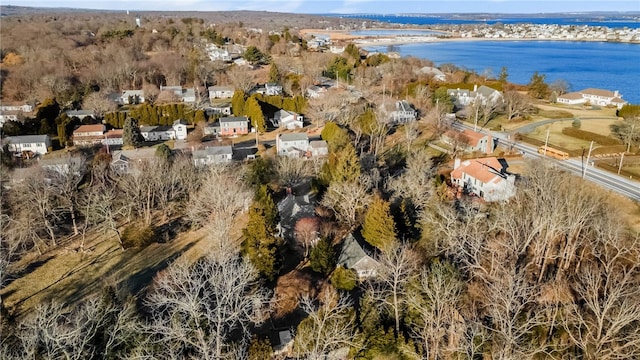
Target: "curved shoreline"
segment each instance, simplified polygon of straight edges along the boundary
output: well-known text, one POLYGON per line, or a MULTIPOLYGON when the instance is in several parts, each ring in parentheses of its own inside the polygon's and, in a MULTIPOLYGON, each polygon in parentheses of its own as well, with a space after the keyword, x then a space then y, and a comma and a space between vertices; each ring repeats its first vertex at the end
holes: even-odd
POLYGON ((549 38, 545 37, 541 38, 523 37, 462 37, 453 35, 453 33, 445 31, 411 27, 412 28, 372 28, 366 30, 375 31, 405 31, 409 30, 430 31, 444 34, 448 34, 451 36, 413 35, 394 35, 390 36, 366 35, 353 35, 349 33, 355 30, 335 30, 313 29, 303 29, 299 31, 301 35, 314 34, 324 34, 328 35, 331 41, 346 42, 352 42, 363 47, 378 46, 401 45, 421 43, 442 42, 479 41, 555 41, 578 42, 600 42, 630 44, 640 44, 640 40, 630 41, 611 41, 604 39, 576 38, 577 39, 563 38, 549 38))

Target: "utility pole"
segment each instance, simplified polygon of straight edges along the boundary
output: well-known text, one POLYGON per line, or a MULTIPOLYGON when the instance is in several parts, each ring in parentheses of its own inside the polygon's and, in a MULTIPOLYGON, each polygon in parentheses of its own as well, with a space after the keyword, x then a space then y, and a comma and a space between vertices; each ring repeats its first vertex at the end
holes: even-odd
POLYGON ((543 152, 543 156, 546 156, 546 153, 548 145, 549 133, 549 129, 547 128, 546 136, 545 141, 544 149, 543 152))
POLYGON ((476 110, 474 126, 474 131, 477 131, 478 116, 479 110, 479 106, 476 106, 476 110))
POLYGON ((591 142, 588 154, 587 155, 587 159, 586 164, 583 171, 582 178, 584 179, 586 175, 588 167, 589 167, 589 163, 590 157, 593 147, 593 141, 591 141, 591 142))
POLYGON ((625 153, 624 154, 623 152, 621 157, 620 162, 617 173, 619 175, 621 171, 622 166, 625 153))

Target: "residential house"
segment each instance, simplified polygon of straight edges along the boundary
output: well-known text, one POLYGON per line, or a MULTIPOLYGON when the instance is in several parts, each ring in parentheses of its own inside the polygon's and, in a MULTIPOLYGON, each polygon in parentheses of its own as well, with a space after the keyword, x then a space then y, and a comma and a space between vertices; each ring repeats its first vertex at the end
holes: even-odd
POLYGON ((181 86, 160 86, 160 92, 167 91, 173 93, 176 97, 180 99, 180 101, 187 103, 196 103, 196 95, 195 88, 184 88, 181 86))
POLYGON ((451 181, 453 185, 458 187, 462 193, 471 194, 475 195, 489 202, 496 201, 505 201, 512 197, 515 193, 515 176, 507 173, 505 164, 494 157, 471 159, 463 161, 456 159, 454 163, 454 169, 451 173, 451 181))
POLYGON ((187 123, 183 120, 175 120, 172 126, 141 126, 140 131, 145 141, 155 141, 178 140, 185 140, 187 136, 187 123))
POLYGON ((84 158, 77 156, 64 156, 66 157, 47 158, 43 158, 38 161, 39 166, 48 172, 53 172, 64 175, 69 174, 70 170, 79 175, 85 165, 85 161, 84 158))
POLYGON ((439 81, 446 81, 446 76, 444 72, 443 72, 439 69, 435 67, 426 66, 416 71, 418 72, 417 73, 433 77, 434 80, 439 81))
POLYGON ((137 104, 144 103, 145 101, 144 91, 142 90, 123 90, 119 98, 118 97, 118 102, 121 104, 137 104))
POLYGON ((68 117, 70 118, 75 117, 81 120, 82 120, 88 117, 94 119, 96 118, 95 112, 91 110, 69 110, 65 112, 68 117))
POLYGON ((329 152, 328 149, 328 145, 326 141, 322 140, 317 140, 315 141, 310 141, 309 146, 309 151, 311 156, 314 157, 320 157, 327 156, 329 152))
POLYGON ((277 227, 279 236, 287 240, 293 240, 294 230, 296 222, 302 218, 311 217, 315 217, 315 213, 316 199, 312 193, 307 191, 300 191, 304 194, 295 195, 291 189, 290 190, 285 197, 277 205, 280 221, 277 227))
POLYGON ((299 114, 281 109, 274 113, 274 117, 271 121, 274 127, 292 130, 296 128, 302 128, 304 124, 303 120, 303 116, 299 114))
POLYGON ((257 94, 255 93, 266 95, 282 95, 283 91, 282 86, 276 83, 267 83, 263 85, 258 84, 252 89, 250 90, 250 94, 257 94))
POLYGON ((211 86, 208 88, 209 94, 209 98, 212 99, 218 98, 221 99, 225 99, 232 98, 235 91, 235 88, 232 86, 211 86))
POLYGON ((18 113, 16 112, 1 112, 0 115, 0 127, 2 127, 6 121, 18 121, 18 113))
POLYGON ((212 104, 211 106, 207 107, 204 109, 206 114, 208 118, 212 116, 213 115, 231 115, 232 111, 231 113, 232 108, 230 103, 221 103, 217 104, 212 104))
POLYGON ((398 124, 403 123, 411 122, 416 120, 417 113, 407 101, 403 100, 396 102, 396 110, 391 113, 391 121, 398 124))
POLYGON ((228 50, 217 46, 214 44, 207 44, 205 49, 211 61, 231 61, 232 57, 228 50))
POLYGON ((493 138, 490 134, 485 134, 467 129, 460 132, 453 130, 446 133, 442 136, 443 141, 453 146, 464 145, 464 151, 470 152, 477 151, 487 154, 489 154, 493 152, 495 148, 495 142, 493 138))
POLYGON ((347 269, 355 270, 360 280, 363 280, 371 277, 375 277, 380 266, 379 262, 374 259, 370 254, 365 251, 363 242, 357 239, 350 232, 343 241, 341 251, 337 263, 347 269))
POLYGON ((306 89, 306 94, 308 98, 318 98, 322 96, 327 92, 327 88, 323 86, 313 85, 306 89))
POLYGON ((0 112, 11 111, 21 112, 25 113, 29 113, 33 111, 34 109, 32 105, 28 104, 1 104, 0 107, 0 112))
POLYGON ((115 146, 124 144, 123 143, 123 129, 111 129, 104 134, 103 140, 103 144, 109 146, 113 145, 115 146))
POLYGON ((338 54, 342 54, 345 50, 345 46, 343 45, 331 45, 329 46, 329 50, 331 53, 338 54))
POLYGON ((214 164, 218 164, 231 162, 233 157, 233 147, 230 145, 224 145, 222 146, 208 146, 203 149, 195 150, 192 152, 192 156, 195 166, 200 167, 206 166, 214 164))
POLYGON ((82 125, 73 131, 73 141, 74 145, 82 147, 87 146, 93 146, 102 144, 104 140, 104 133, 106 129, 105 125, 99 124, 92 125, 82 125))
POLYGON ((283 156, 294 157, 302 157, 306 156, 308 150, 309 144, 308 137, 306 133, 288 133, 286 134, 279 134, 276 139, 276 145, 277 155, 283 156))
POLYGON ((221 130, 221 126, 219 121, 214 121, 216 122, 207 123, 203 130, 203 135, 206 136, 214 136, 216 137, 220 135, 221 130))
POLYGON ((249 122, 248 118, 243 116, 244 117, 223 117, 219 119, 220 127, 220 135, 225 136, 231 136, 247 134, 249 133, 249 122))
POLYGON ((120 150, 112 152, 112 159, 110 166, 117 174, 130 174, 135 173, 139 170, 138 167, 145 162, 155 161, 157 158, 155 154, 157 149, 153 146, 148 148, 141 148, 129 150, 120 150))
POLYGON ((477 101, 481 101, 483 105, 488 103, 495 104, 502 100, 502 92, 484 85, 479 86, 475 85, 473 91, 462 89, 448 89, 447 93, 452 99, 454 103, 457 107, 463 107, 471 104, 477 101))
POLYGON ((52 145, 50 137, 47 135, 24 135, 22 136, 18 136, 8 137, 4 139, 3 144, 8 144, 8 150, 17 153, 26 152, 30 152, 34 154, 38 154, 42 155, 47 153, 52 145))
POLYGON ((592 105, 607 106, 614 106, 620 109, 628 102, 622 99, 622 95, 617 90, 612 92, 613 91, 593 88, 588 88, 577 92, 568 93, 560 96, 556 99, 558 103, 571 104, 583 104, 588 103, 592 105))

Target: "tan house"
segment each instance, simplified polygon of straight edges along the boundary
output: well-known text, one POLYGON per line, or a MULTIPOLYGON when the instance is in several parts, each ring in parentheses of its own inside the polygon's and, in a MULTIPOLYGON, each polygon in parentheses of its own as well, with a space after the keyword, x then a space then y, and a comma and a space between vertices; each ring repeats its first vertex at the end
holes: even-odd
POLYGON ((104 139, 104 133, 106 129, 104 125, 100 124, 95 124, 93 125, 82 125, 73 131, 73 142, 75 146, 90 146, 99 145, 103 143, 104 139))

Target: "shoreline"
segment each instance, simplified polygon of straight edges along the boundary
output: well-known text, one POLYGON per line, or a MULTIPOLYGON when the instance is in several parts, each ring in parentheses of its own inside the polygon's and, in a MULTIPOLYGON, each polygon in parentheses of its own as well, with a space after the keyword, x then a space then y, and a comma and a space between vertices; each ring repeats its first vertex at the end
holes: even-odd
MULTIPOLYGON (((365 35, 351 35, 352 30, 332 30, 310 29, 303 29, 299 31, 301 35, 314 34, 324 34, 328 35, 331 41, 342 42, 352 42, 362 47, 381 46, 400 45, 441 42, 482 41, 554 41, 577 42, 597 42, 610 43, 633 44, 640 44, 640 40, 632 41, 610 41, 603 39, 597 39, 581 38, 577 39, 557 38, 533 38, 511 37, 469 37, 451 36, 447 37, 428 35, 403 35, 381 36, 373 35, 369 36, 365 35)), ((452 34, 452 33, 440 30, 435 30, 411 27, 413 28, 372 28, 366 30, 375 31, 405 31, 410 30, 431 31, 444 34, 452 34)))

